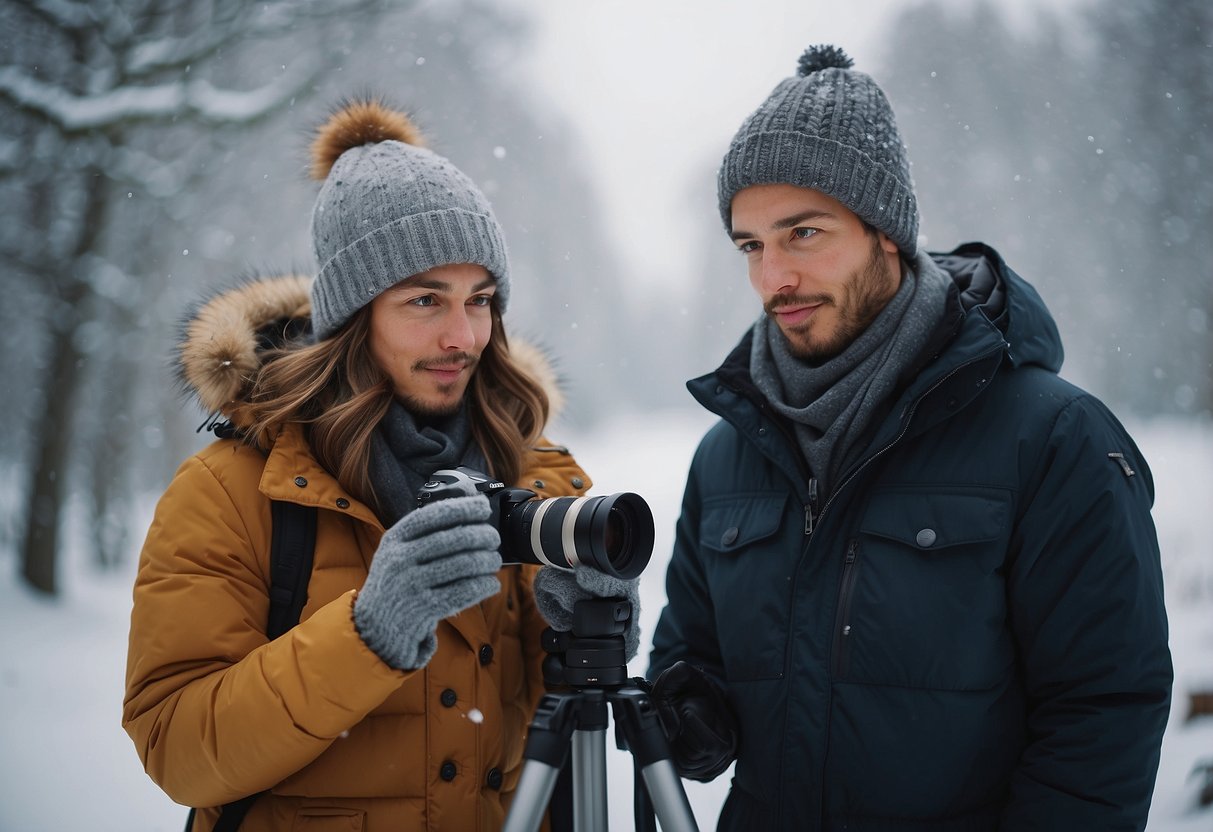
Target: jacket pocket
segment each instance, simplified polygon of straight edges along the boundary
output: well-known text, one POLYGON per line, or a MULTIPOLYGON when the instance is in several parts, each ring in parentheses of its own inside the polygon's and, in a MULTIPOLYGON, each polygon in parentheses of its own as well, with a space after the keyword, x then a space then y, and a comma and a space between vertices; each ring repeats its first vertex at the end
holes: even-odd
POLYGON ((364 826, 365 814, 362 810, 340 808, 308 807, 297 811, 292 827, 292 832, 360 832, 364 826))
POLYGON ((797 531, 788 540, 785 515, 788 497, 779 491, 717 497, 704 503, 700 524, 700 545, 714 609, 718 638, 728 680, 735 681, 781 677, 783 673, 790 598, 790 565, 795 563, 801 542, 797 531))
POLYGON ((1003 569, 1012 518, 1010 494, 1006 490, 971 486, 937 487, 880 489, 870 497, 860 523, 857 554, 862 564, 839 604, 843 614, 837 621, 835 670, 845 669, 845 680, 944 690, 985 690, 1000 682, 1014 659, 1008 627, 1003 569))

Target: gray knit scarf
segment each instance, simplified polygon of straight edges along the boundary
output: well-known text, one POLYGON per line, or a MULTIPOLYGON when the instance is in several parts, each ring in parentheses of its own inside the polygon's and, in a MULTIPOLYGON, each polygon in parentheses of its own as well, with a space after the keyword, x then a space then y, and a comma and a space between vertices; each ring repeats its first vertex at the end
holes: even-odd
POLYGON ((789 341, 765 313, 754 326, 749 370, 756 385, 777 411, 791 420, 801 449, 823 495, 834 487, 855 446, 881 404, 895 392, 898 377, 916 357, 931 332, 942 321, 951 278, 936 266, 930 257, 920 252, 913 265, 903 261, 904 278, 898 291, 870 325, 843 352, 819 366, 811 366, 791 353, 789 341))
POLYGON ((466 403, 452 415, 420 426, 413 414, 394 399, 386 414, 373 433, 370 455, 369 476, 379 504, 380 518, 387 528, 415 508, 417 492, 436 470, 464 465, 485 471, 487 464, 480 450, 472 439, 466 403))

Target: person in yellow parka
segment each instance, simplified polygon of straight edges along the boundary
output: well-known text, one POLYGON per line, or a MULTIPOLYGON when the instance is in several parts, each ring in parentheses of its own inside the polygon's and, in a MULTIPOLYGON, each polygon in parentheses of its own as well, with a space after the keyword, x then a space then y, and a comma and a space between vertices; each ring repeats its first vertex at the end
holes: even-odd
MULTIPOLYGON (((184 463, 158 504, 141 556, 131 618, 123 722, 151 778, 176 802, 195 808, 193 832, 212 831, 227 804, 255 795, 240 830, 490 830, 502 827, 521 768, 526 727, 543 689, 541 632, 575 598, 599 594, 635 598, 635 583, 542 567, 552 592, 535 599, 536 566, 503 566, 484 494, 439 500, 417 509, 416 492, 435 470, 467 465, 546 497, 582 495, 592 484, 568 452, 542 436, 556 390, 550 368, 536 350, 509 346, 502 323, 510 286, 504 238, 486 197, 453 163, 427 149, 413 122, 375 99, 345 103, 318 131, 313 147, 313 174, 323 180, 310 225, 318 276, 263 278, 214 297, 189 320, 180 355, 181 375, 205 408, 227 419, 219 439, 184 463), (299 625, 269 640, 271 501, 295 502, 317 509, 314 564, 299 625)), ((635 628, 628 635, 628 659, 636 653, 635 628)))

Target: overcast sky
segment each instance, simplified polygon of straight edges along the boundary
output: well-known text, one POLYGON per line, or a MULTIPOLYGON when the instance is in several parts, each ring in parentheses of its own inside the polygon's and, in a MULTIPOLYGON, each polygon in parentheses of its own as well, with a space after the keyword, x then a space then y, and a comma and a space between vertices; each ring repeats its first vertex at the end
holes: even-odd
MULTIPOLYGON (((915 4, 909 0, 853 0, 847 3, 812 0, 772 0, 676 2, 672 0, 496 0, 503 5, 521 10, 534 20, 534 47, 523 52, 520 70, 538 93, 562 109, 584 141, 590 173, 608 209, 609 237, 639 285, 651 286, 655 279, 677 289, 688 274, 688 252, 694 229, 686 219, 684 201, 699 177, 711 176, 734 132, 780 80, 791 75, 801 52, 812 43, 833 43, 848 51, 858 69, 872 72, 879 82, 883 68, 877 64, 885 24, 896 10, 915 4)), ((1008 14, 1018 25, 1030 25, 1032 9, 1046 0, 1005 0, 1008 14)))

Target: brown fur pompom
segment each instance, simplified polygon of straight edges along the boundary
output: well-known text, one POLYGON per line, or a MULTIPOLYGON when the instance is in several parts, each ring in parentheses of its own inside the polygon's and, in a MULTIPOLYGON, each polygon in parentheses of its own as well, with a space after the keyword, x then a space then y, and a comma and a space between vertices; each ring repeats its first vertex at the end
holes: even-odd
POLYGON ((379 99, 353 99, 342 104, 318 130, 311 146, 311 174, 314 179, 323 180, 342 153, 357 146, 393 140, 421 147, 426 146, 423 134, 406 114, 392 109, 379 99))

